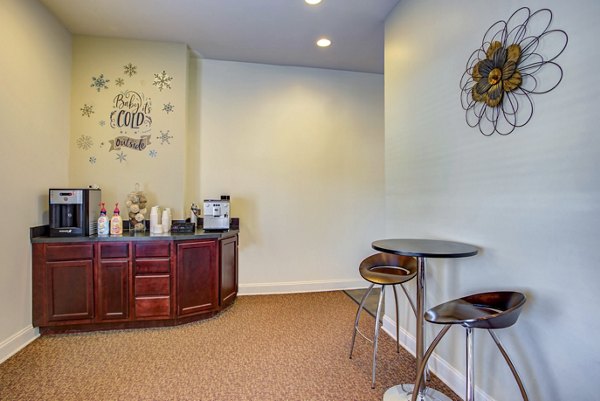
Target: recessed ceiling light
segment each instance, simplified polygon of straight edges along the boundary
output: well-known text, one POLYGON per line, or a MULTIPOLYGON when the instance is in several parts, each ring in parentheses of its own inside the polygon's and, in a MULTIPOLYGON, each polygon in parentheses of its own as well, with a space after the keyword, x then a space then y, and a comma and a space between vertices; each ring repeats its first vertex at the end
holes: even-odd
POLYGON ((322 0, 305 0, 306 3, 310 5, 316 5, 320 3, 321 3, 322 0))
POLYGON ((316 42, 317 46, 322 47, 328 47, 331 45, 332 41, 326 38, 321 38, 316 42))

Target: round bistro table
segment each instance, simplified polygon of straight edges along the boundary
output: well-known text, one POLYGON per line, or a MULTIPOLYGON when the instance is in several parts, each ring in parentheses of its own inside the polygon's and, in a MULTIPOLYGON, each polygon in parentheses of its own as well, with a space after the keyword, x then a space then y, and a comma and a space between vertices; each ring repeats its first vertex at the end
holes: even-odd
MULTIPOLYGON (((382 252, 415 257, 418 263, 417 270, 417 290, 416 358, 417 371, 422 362, 424 353, 424 315, 425 293, 426 284, 425 277, 426 258, 460 258, 474 256, 480 251, 475 246, 458 242, 427 239, 385 239, 372 242, 372 249, 382 252)), ((384 394, 383 401, 410 401, 415 384, 399 384, 388 389, 384 394)), ((424 382, 419 389, 418 401, 451 401, 451 399, 442 393, 426 386, 424 382)))

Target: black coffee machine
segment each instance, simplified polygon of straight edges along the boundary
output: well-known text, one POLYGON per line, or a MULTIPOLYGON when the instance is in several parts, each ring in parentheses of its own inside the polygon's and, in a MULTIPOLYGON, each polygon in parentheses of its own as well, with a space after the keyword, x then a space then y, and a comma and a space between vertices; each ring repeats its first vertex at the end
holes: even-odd
POLYGON ((97 234, 97 220, 100 212, 101 190, 88 188, 84 189, 80 188, 72 189, 49 189, 49 233, 50 237, 69 237, 88 236, 97 234))

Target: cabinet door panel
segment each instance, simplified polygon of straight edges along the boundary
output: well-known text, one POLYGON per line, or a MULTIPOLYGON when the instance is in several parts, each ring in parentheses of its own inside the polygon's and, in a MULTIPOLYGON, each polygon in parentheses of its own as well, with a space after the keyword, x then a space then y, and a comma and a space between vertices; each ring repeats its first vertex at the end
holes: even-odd
POLYGON ((142 242, 136 243, 135 248, 135 255, 137 258, 150 257, 170 257, 170 242, 166 241, 148 241, 146 242, 142 242))
POLYGON ((135 310, 136 318, 140 319, 146 318, 146 320, 149 318, 155 319, 158 318, 166 318, 170 316, 170 296, 163 296, 159 297, 153 297, 135 298, 135 310))
POLYGON ((137 276, 135 279, 135 296, 138 297, 142 296, 165 295, 170 295, 170 276, 158 276, 155 275, 151 276, 137 276))
POLYGON ((98 266, 98 282, 97 286, 99 307, 99 319, 104 320, 127 319, 129 315, 129 260, 102 260, 98 266))
POLYGON ((130 244, 127 242, 116 242, 118 243, 102 244, 100 246, 100 258, 104 259, 109 258, 119 258, 123 259, 129 257, 129 248, 130 244))
POLYGON ((144 259, 140 260, 135 260, 135 274, 142 274, 165 273, 169 273, 171 268, 171 259, 144 259))
POLYGON ((91 260, 85 260, 81 261, 46 262, 47 285, 46 292, 47 302, 47 315, 49 321, 64 321, 73 320, 92 319, 94 315, 93 310, 93 264, 91 260))
POLYGON ((178 305, 177 310, 179 316, 190 315, 215 310, 218 308, 218 271, 216 263, 216 241, 195 241, 197 242, 177 243, 177 301, 178 305))
POLYGON ((221 274, 220 278, 221 282, 220 289, 220 303, 223 305, 232 302, 236 297, 238 289, 238 260, 237 237, 232 237, 220 241, 220 264, 221 274))
POLYGON ((92 244, 51 244, 46 246, 46 261, 59 261, 76 260, 93 259, 93 248, 92 244))

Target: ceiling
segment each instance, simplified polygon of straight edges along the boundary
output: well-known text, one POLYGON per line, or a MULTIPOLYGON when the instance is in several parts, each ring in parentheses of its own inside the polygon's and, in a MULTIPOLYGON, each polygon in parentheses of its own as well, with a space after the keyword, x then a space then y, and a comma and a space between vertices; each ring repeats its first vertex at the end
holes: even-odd
POLYGON ((311 6, 300 0, 41 0, 73 34, 186 43, 199 56, 210 59, 323 68, 376 73, 383 73, 384 19, 400 0, 325 0, 319 5, 311 6), (317 48, 314 43, 320 36, 327 36, 334 43, 328 48, 317 48))

